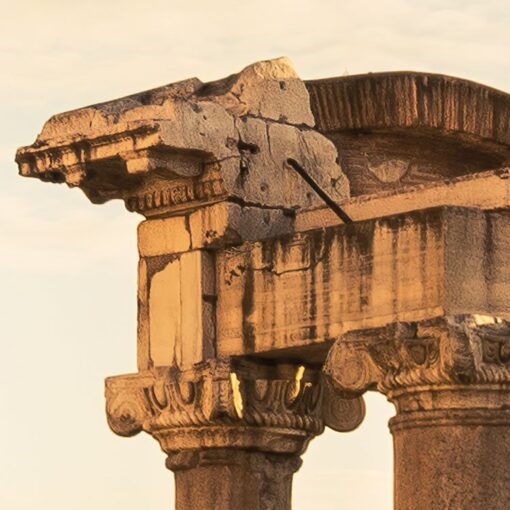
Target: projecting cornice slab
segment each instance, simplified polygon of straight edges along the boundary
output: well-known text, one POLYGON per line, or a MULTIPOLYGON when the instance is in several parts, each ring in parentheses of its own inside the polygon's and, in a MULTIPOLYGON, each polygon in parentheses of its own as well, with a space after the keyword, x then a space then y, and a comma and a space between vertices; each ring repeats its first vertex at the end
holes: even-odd
POLYGON ((92 202, 100 203, 117 198, 124 200, 128 209, 150 216, 162 216, 224 200, 269 208, 294 209, 305 208, 322 203, 303 180, 286 162, 290 158, 298 161, 308 169, 317 183, 337 202, 349 196, 348 182, 337 161, 337 153, 333 144, 315 129, 307 89, 286 58, 252 64, 239 73, 215 82, 204 83, 195 78, 115 100, 56 115, 47 121, 34 144, 18 150, 16 158, 22 175, 52 182, 63 182, 82 189, 92 202))
POLYGON ((316 80, 306 82, 310 95, 317 126, 323 133, 341 130, 425 127, 462 133, 492 140, 510 146, 510 95, 487 86, 466 80, 438 74, 410 72, 394 72, 374 73, 316 80))
POLYGON ((390 72, 333 78, 306 82, 310 97, 317 128, 334 142, 339 152, 340 162, 350 181, 352 194, 357 195, 393 189, 502 167, 510 161, 510 95, 480 84, 457 78, 434 74, 410 72, 390 72))

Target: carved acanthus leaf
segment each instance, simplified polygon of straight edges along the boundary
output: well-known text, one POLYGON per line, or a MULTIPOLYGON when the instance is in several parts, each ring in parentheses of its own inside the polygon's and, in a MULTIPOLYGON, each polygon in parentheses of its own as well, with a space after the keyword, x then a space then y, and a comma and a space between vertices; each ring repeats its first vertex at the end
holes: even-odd
POLYGON ((286 365, 274 366, 224 360, 213 360, 181 373, 172 369, 162 369, 146 374, 108 378, 106 386, 108 420, 114 432, 123 435, 131 435, 143 430, 152 433, 169 428, 199 427, 209 425, 229 425, 240 424, 247 426, 294 428, 314 434, 322 433, 323 425, 321 412, 322 396, 318 373, 314 370, 286 365))
POLYGON ((280 447, 294 450, 294 445, 305 444, 313 436, 322 433, 325 425, 337 431, 350 431, 357 427, 364 418, 365 408, 362 398, 349 396, 345 397, 326 381, 318 370, 301 365, 285 364, 273 364, 228 358, 211 360, 184 371, 173 368, 157 369, 146 373, 109 378, 106 382, 107 412, 109 425, 115 433, 125 436, 133 435, 143 430, 157 438, 166 450, 181 449, 183 438, 199 448, 202 438, 211 439, 211 444, 220 447, 235 436, 245 440, 245 431, 251 431, 254 443, 266 446, 274 440, 280 447), (227 441, 225 434, 230 435, 227 441))

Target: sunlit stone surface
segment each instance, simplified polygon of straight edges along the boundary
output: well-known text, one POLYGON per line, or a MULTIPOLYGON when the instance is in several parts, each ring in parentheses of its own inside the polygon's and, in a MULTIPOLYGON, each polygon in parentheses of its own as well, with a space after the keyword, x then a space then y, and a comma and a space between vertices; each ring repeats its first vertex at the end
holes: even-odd
POLYGON ((365 411, 362 393, 379 390, 397 407, 390 426, 395 442, 395 508, 399 510, 507 510, 510 506, 510 411, 510 277, 509 254, 510 95, 452 77, 415 73, 384 73, 302 82, 286 58, 256 63, 224 79, 204 84, 197 78, 51 117, 33 145, 19 149, 16 158, 22 175, 81 188, 94 204, 121 198, 128 209, 146 216, 138 229, 138 372, 106 380, 106 407, 109 426, 119 435, 131 436, 144 430, 156 439, 167 456, 167 467, 176 473, 176 509, 286 510, 291 506, 292 477, 310 440, 328 427, 346 433, 361 425, 365 411), (340 207, 352 222, 345 224, 331 205, 340 207))

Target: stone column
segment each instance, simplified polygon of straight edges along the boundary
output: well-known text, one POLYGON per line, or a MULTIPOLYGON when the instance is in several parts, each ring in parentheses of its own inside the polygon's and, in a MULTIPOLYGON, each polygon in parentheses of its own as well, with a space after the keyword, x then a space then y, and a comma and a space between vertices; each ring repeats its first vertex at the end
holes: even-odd
POLYGON ((378 329, 348 334, 334 345, 324 369, 339 389, 358 395, 369 389, 378 389, 395 405, 397 413, 390 421, 390 429, 394 437, 395 505, 396 510, 478 510, 483 509, 502 510, 510 508, 510 333, 509 324, 498 319, 478 316, 453 316, 417 323, 401 323, 378 329))
POLYGON ((167 459, 167 467, 175 472, 176 503, 175 508, 179 510, 187 510, 191 508, 199 510, 219 509, 232 510, 291 509, 292 477, 301 464, 299 455, 270 453, 228 448, 178 453, 167 459))
POLYGON ((293 473, 300 467, 300 458, 311 438, 322 432, 326 424, 338 430, 350 430, 360 423, 365 413, 361 398, 343 400, 323 383, 319 371, 302 365, 273 364, 236 359, 214 359, 185 370, 168 368, 109 378, 106 383, 107 415, 112 430, 119 435, 130 436, 144 430, 153 436, 167 455, 166 466, 175 473, 177 510, 218 510, 285 510, 291 508, 291 486, 293 473))
MULTIPOLYGON (((54 116, 46 123, 34 144, 19 149, 16 156, 21 175, 80 188, 94 204, 120 198, 128 209, 146 217, 138 229, 139 266, 138 299, 138 373, 107 380, 107 413, 113 431, 128 436, 144 430, 156 438, 168 456, 167 466, 176 473, 178 509, 289 509, 292 475, 309 440, 328 424, 339 431, 357 426, 364 414, 360 398, 332 404, 313 364, 322 362, 271 348, 272 363, 225 359, 219 350, 218 333, 218 253, 226 247, 294 233, 296 211, 314 209, 324 203, 307 182, 312 181, 333 201, 340 202, 349 197, 349 183, 342 171, 334 143, 314 129, 315 121, 306 86, 286 59, 254 63, 237 74, 208 84, 192 79, 54 116), (308 170, 307 181, 288 162, 294 160, 308 170), (279 360, 295 360, 294 366, 279 360)), ((243 356, 259 355, 250 343, 252 324, 245 320, 242 336, 247 341, 243 356)), ((254 310, 251 294, 243 297, 243 314, 254 310)), ((228 277, 243 274, 248 268, 241 265, 232 268, 228 277)))

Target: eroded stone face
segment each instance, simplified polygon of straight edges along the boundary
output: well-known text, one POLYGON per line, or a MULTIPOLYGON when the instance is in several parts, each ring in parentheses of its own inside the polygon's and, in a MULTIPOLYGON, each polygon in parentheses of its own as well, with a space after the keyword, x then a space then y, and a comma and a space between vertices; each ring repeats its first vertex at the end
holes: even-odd
POLYGON ((207 203, 233 198, 243 204, 275 208, 296 209, 319 205, 320 200, 287 163, 288 158, 296 159, 334 200, 341 201, 349 196, 349 185, 337 162, 337 152, 332 142, 315 130, 307 89, 287 60, 283 58, 254 64, 237 74, 215 82, 203 83, 197 79, 188 80, 120 99, 57 115, 49 120, 33 145, 19 150, 16 158, 22 175, 80 187, 92 201, 100 203, 113 198, 123 198, 128 208, 148 216, 159 216, 207 203))
POLYGON ((209 84, 193 79, 55 116, 46 123, 35 144, 17 152, 22 175, 81 187, 94 203, 120 197, 130 209, 150 217, 138 228, 138 372, 106 380, 106 411, 112 431, 125 437, 144 431, 154 437, 168 456, 167 466, 175 472, 177 509, 290 509, 290 480, 309 441, 327 426, 342 433, 356 428, 364 418, 363 392, 376 389, 396 405, 397 415, 389 423, 395 439, 395 507, 399 510, 509 508, 510 378, 509 236, 510 96, 464 80, 413 73, 392 73, 307 82, 308 90, 285 59, 255 63, 235 75, 209 84), (349 195, 349 186, 337 160, 348 175, 353 197, 341 206, 352 222, 324 210, 304 179, 338 203, 349 195), (310 174, 296 175, 301 166, 310 174))
POLYGON ((503 510, 508 508, 510 489, 507 453, 510 439, 510 359, 510 330, 508 322, 496 316, 462 314, 438 317, 423 321, 393 322, 381 328, 367 329, 347 334, 338 339, 330 351, 324 369, 340 392, 358 397, 367 389, 377 389, 394 404, 397 412, 389 424, 394 440, 395 508, 399 510, 446 509, 478 510, 484 508, 503 510))
POLYGON ((479 172, 508 166, 510 159, 510 95, 464 79, 428 73, 406 72, 385 72, 308 81, 307 85, 318 130, 332 140, 338 150, 342 167, 349 179, 352 196, 391 191, 431 182, 438 182, 479 172))
POLYGON ((321 362, 331 341, 349 331, 377 327, 395 321, 423 320, 447 313, 452 314, 471 312, 509 317, 508 296, 509 281, 506 266, 507 240, 510 227, 508 211, 478 211, 474 209, 445 207, 357 222, 351 225, 334 227, 251 243, 247 242, 217 252, 217 352, 223 355, 267 354, 276 357, 282 352, 321 362))

